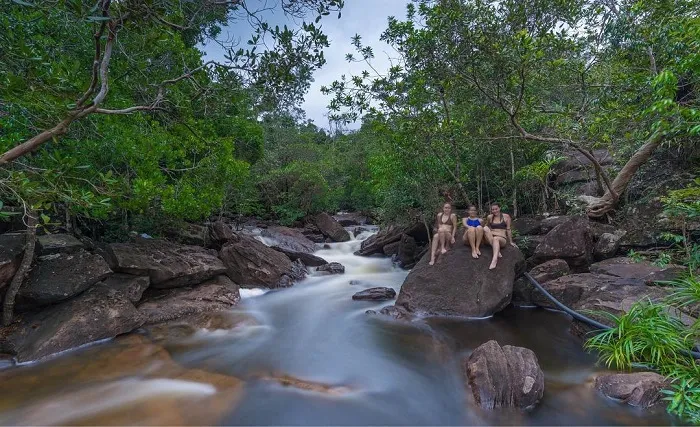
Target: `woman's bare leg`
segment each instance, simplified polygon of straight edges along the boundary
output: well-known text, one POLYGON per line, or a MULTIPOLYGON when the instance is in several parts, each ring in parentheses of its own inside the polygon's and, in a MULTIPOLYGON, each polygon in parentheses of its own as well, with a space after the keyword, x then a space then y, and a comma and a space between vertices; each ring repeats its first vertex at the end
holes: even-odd
POLYGON ((475 247, 477 256, 481 255, 480 248, 484 234, 484 229, 482 226, 478 226, 475 228, 476 240, 475 247))
POLYGON ((449 233, 443 232, 439 232, 441 245, 441 254, 445 254, 447 252, 447 248, 446 247, 448 243, 449 233))
POLYGON ((488 269, 494 269, 497 264, 498 258, 502 256, 500 253, 501 248, 505 246, 505 238, 501 236, 494 236, 492 240, 493 255, 491 264, 488 269))
POLYGON ((434 265, 439 241, 439 233, 436 233, 433 237, 431 249, 431 258, 429 264, 430 265, 434 265))
POLYGON ((476 252, 476 231, 474 227, 468 227, 467 232, 470 248, 471 246, 472 253, 472 257, 474 258, 478 258, 478 256, 476 252))

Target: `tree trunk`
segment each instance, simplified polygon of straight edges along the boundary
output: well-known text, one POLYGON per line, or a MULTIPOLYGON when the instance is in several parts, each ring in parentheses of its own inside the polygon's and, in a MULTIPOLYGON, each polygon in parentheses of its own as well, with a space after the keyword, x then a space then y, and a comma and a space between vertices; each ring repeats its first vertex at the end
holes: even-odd
POLYGON ((22 284, 30 269, 34 257, 36 238, 36 232, 37 214, 33 210, 28 213, 27 225, 26 244, 24 254, 20 265, 5 295, 3 307, 3 316, 2 320, 3 326, 8 326, 12 321, 15 298, 22 284))
POLYGON ((647 140, 632 156, 616 176, 611 185, 602 197, 581 197, 588 203, 587 212, 588 216, 594 218, 599 218, 604 216, 613 209, 617 204, 621 195, 625 192, 631 180, 640 167, 647 162, 653 153, 663 140, 663 135, 659 130, 653 134, 647 140))
POLYGON ((515 180, 515 166, 513 148, 513 143, 511 143, 510 148, 511 171, 512 179, 512 188, 513 186, 512 195, 513 217, 518 217, 517 193, 517 188, 515 180))

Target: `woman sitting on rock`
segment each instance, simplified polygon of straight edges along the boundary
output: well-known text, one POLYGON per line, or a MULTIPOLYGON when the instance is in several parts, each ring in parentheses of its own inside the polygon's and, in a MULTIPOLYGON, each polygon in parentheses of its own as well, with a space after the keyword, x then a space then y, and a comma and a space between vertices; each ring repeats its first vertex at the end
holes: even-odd
POLYGON ((438 247, 439 245, 441 254, 447 253, 447 245, 455 243, 455 235, 457 227, 457 217, 452 211, 452 207, 450 203, 445 203, 441 212, 437 214, 435 229, 436 233, 433 237, 431 252, 431 256, 430 265, 434 265, 437 254, 438 247))
POLYGON ((501 250, 509 241, 512 246, 517 247, 512 239, 511 224, 511 217, 507 214, 503 214, 498 203, 491 204, 491 213, 487 218, 486 225, 484 228, 484 234, 487 241, 493 248, 493 256, 489 269, 494 269, 497 264, 498 258, 502 257, 501 250))
POLYGON ((476 259, 481 255, 480 247, 484 233, 481 219, 477 217, 477 210, 475 205, 469 205, 468 210, 468 217, 463 219, 462 221, 465 228, 465 232, 463 236, 463 240, 465 245, 469 244, 472 252, 472 257, 476 259))

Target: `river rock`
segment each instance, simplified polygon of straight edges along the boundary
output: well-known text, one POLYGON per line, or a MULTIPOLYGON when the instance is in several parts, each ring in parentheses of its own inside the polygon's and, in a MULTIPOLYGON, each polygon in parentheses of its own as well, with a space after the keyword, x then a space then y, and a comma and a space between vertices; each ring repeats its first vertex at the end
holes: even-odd
POLYGON ((525 257, 529 259, 533 256, 538 245, 544 241, 545 236, 537 235, 527 235, 525 236, 515 236, 514 241, 522 252, 525 257))
POLYGON ((663 396, 661 390, 669 385, 668 380, 663 376, 653 372, 638 372, 634 373, 601 375, 595 378, 595 387, 605 395, 610 398, 619 399, 630 405, 643 408, 647 408, 661 402, 663 396))
POLYGON ((374 287, 355 293, 352 297, 353 300, 371 300, 375 301, 390 300, 396 298, 396 292, 394 289, 386 287, 374 287))
POLYGON ((423 222, 415 222, 406 226, 399 226, 391 225, 366 239, 361 244, 360 250, 356 251, 354 255, 363 256, 370 256, 376 254, 383 253, 383 248, 387 245, 400 241, 403 235, 411 236, 416 241, 417 245, 422 245, 428 242, 428 233, 423 222))
POLYGON ((396 241, 386 245, 382 248, 382 250, 385 256, 390 257, 391 257, 397 254, 399 249, 400 241, 396 241))
POLYGON ((265 245, 251 236, 236 234, 234 239, 228 242, 220 251, 220 256, 227 269, 227 274, 231 279, 242 287, 260 287, 275 288, 292 286, 295 281, 303 279, 306 273, 303 264, 295 264, 284 254, 265 245))
POLYGON ((104 279, 112 273, 108 265, 101 256, 81 250, 77 253, 69 254, 65 253, 57 254, 48 259, 43 260, 33 267, 25 284, 19 289, 17 303, 23 309, 51 304, 71 298, 81 293, 96 283, 104 279))
POLYGON ((559 225, 570 221, 574 217, 565 215, 559 216, 550 216, 542 219, 540 223, 540 234, 546 234, 548 233, 559 225))
POLYGON ((272 246, 271 248, 283 253, 289 257, 293 261, 300 260, 304 265, 312 267, 317 267, 328 263, 325 259, 309 253, 303 252, 298 252, 286 249, 276 246, 272 246))
POLYGON ((138 307, 139 311, 146 317, 145 324, 152 324, 169 321, 183 317, 208 312, 227 310, 238 304, 240 300, 239 287, 226 276, 220 275, 215 278, 193 287, 162 290, 155 290, 149 293, 138 307))
POLYGON ((346 213, 339 213, 333 216, 336 221, 344 227, 348 227, 355 226, 365 225, 369 223, 368 217, 362 213, 356 212, 350 212, 346 213))
POLYGON ((414 238, 406 234, 402 234, 399 244, 397 252, 397 258, 401 267, 406 268, 411 268, 415 264, 417 256, 419 252, 419 248, 414 238))
POLYGON ((546 234, 545 238, 537 247, 529 262, 536 265, 552 259, 563 259, 568 263, 572 271, 579 273, 588 271, 588 267, 592 261, 592 257, 593 247, 587 219, 582 217, 573 217, 558 225, 546 234))
POLYGON ((617 253, 620 247, 621 234, 607 233, 603 233, 598 239, 595 244, 593 252, 594 259, 598 261, 614 257, 617 253))
POLYGON ((261 235, 275 240, 277 243, 274 245, 286 251, 290 251, 302 253, 312 253, 316 251, 316 247, 315 243, 308 239, 301 231, 287 227, 277 227, 270 227, 264 230, 262 230, 261 235))
POLYGON ((541 233, 541 227, 542 217, 528 216, 520 216, 512 220, 512 227, 516 230, 518 235, 522 236, 527 235, 537 235, 541 233))
POLYGON ((138 276, 118 273, 110 276, 105 279, 102 284, 108 287, 124 293, 131 302, 135 304, 139 302, 144 292, 150 286, 150 278, 147 276, 138 276))
POLYGON ((212 247, 219 249, 228 241, 234 239, 234 233, 230 225, 222 221, 214 221, 209 227, 209 236, 210 242, 212 247))
POLYGON ((72 235, 60 233, 61 234, 52 234, 42 235, 37 237, 37 248, 40 255, 48 255, 60 253, 74 253, 83 248, 83 243, 72 235))
POLYGON ((624 257, 619 257, 602 261, 592 264, 590 268, 593 273, 605 274, 623 278, 640 280, 651 286, 655 281, 666 281, 673 280, 686 271, 684 267, 676 265, 669 265, 665 267, 659 267, 648 261, 644 261, 636 262, 630 258, 624 257))
POLYGON ((343 274, 345 271, 345 267, 341 264, 336 262, 332 262, 321 266, 317 268, 317 273, 324 275, 343 274))
MULTIPOLYGON (((600 274, 584 273, 578 273, 564 276, 541 283, 542 287, 561 303, 571 308, 571 307, 594 293, 601 287, 608 289, 614 289, 618 286, 632 285, 635 286, 643 286, 643 283, 636 281, 625 281, 613 276, 600 274)), ((539 306, 549 308, 557 308, 547 298, 538 291, 533 288, 530 294, 530 301, 539 306)))
POLYGON ((149 275, 151 282, 151 286, 157 288, 170 288, 194 285, 226 272, 226 265, 215 255, 215 251, 196 246, 188 246, 157 239, 138 239, 131 242, 110 244, 107 249, 108 254, 114 265, 114 270, 118 272, 136 275, 149 275))
POLYGON ((313 223, 317 226, 321 233, 335 242, 342 242, 349 241, 351 238, 349 233, 332 217, 326 213, 319 213, 313 217, 313 223))
POLYGON ((526 348, 510 346, 500 346, 497 342, 492 340, 476 348, 464 364, 467 378, 477 404, 486 409, 493 409, 502 407, 529 408, 533 407, 541 400, 544 390, 544 376, 534 352, 526 348))
MULTIPOLYGON (((566 275, 570 273, 570 269, 566 261, 559 259, 554 259, 539 265, 530 270, 529 273, 538 283, 543 284, 549 281, 566 275)), ((515 281, 513 295, 513 304, 518 305, 528 305, 532 303, 532 294, 540 292, 524 277, 520 277, 515 281)))
POLYGON ((435 265, 429 266, 429 253, 425 255, 409 273, 402 286, 395 305, 405 307, 408 311, 440 315, 455 315, 479 317, 492 315, 506 307, 511 301, 514 280, 525 268, 524 258, 518 249, 508 246, 503 250, 503 258, 499 259, 497 266, 494 270, 489 270, 492 251, 490 247, 482 246, 480 259, 472 259, 470 248, 459 241, 446 254, 440 255, 435 265))
POLYGON ((8 327, 0 329, 0 351, 15 355, 19 362, 35 360, 55 353, 99 340, 112 337, 132 331, 144 323, 145 317, 140 313, 123 293, 98 283, 79 296, 33 314, 22 315, 19 321, 8 327))
POLYGON ((209 227, 203 225, 184 222, 182 222, 165 231, 167 237, 185 245, 194 245, 204 247, 208 246, 210 242, 210 232, 209 227))
POLYGON ((16 272, 19 267, 24 250, 26 241, 26 233, 5 233, 0 236, 0 292, 2 292, 3 288, 10 283, 16 272))
POLYGON ((182 340, 190 337, 203 329, 211 331, 218 330, 232 330, 240 327, 253 326, 259 325, 259 322, 252 316, 246 313, 233 311, 225 308, 217 311, 206 311, 193 315, 188 315, 180 317, 164 322, 146 325, 142 329, 149 339, 159 344, 176 345, 181 344, 182 340))

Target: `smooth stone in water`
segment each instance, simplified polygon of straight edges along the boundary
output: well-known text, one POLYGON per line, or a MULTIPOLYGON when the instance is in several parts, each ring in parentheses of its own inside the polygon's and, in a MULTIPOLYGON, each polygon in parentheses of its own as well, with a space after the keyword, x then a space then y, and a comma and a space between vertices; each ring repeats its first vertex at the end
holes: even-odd
POLYGON ((372 300, 377 301, 394 299, 396 297, 396 293, 394 289, 385 287, 374 287, 376 288, 371 288, 355 293, 352 297, 353 300, 372 300))

